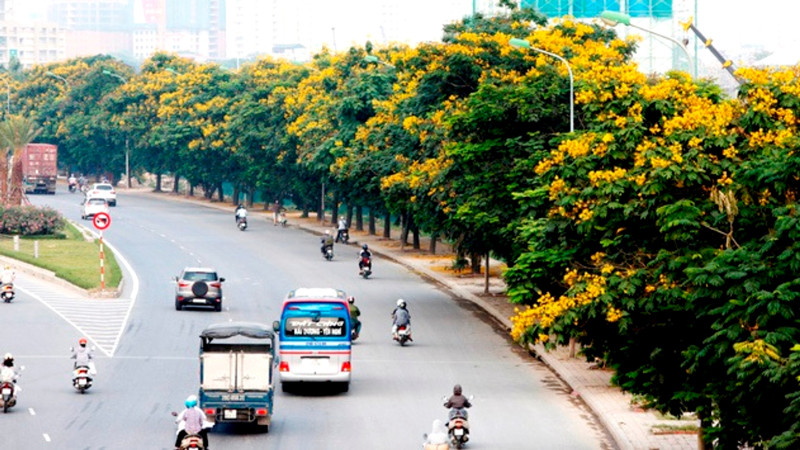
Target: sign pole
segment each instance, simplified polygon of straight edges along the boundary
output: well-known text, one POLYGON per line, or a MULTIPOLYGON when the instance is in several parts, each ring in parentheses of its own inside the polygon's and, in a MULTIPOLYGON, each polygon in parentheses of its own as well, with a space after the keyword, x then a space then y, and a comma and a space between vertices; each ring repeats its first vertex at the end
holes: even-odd
POLYGON ((104 272, 104 254, 103 237, 103 233, 101 229, 99 232, 99 245, 100 251, 99 255, 100 259, 100 278, 101 290, 105 290, 104 272))

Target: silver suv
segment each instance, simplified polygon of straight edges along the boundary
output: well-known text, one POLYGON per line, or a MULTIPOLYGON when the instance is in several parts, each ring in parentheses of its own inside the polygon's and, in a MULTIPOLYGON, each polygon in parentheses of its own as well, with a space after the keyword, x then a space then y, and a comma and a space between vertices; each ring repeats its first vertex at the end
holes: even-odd
POLYGON ((180 311, 185 305, 200 306, 212 306, 215 311, 221 311, 222 305, 222 283, 226 279, 218 277, 216 270, 212 268, 192 267, 188 267, 182 270, 181 276, 173 278, 176 282, 175 299, 175 308, 180 311))

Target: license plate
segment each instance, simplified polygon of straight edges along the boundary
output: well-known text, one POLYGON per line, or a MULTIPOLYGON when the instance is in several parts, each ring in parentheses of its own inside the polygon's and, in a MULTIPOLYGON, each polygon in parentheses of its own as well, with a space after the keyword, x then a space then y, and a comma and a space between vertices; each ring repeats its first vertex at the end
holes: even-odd
POLYGON ((237 410, 233 409, 225 409, 223 412, 223 418, 226 419, 231 420, 235 420, 237 417, 237 410))
POLYGON ((193 299, 193 303, 206 303, 206 301, 205 299, 201 299, 195 298, 197 299, 193 299))
POLYGON ((86 385, 87 381, 86 379, 82 378, 78 380, 78 384, 81 386, 82 386, 86 385))
POLYGON ((464 434, 464 430, 459 428, 458 428, 454 430, 454 434, 457 436, 462 436, 464 434))
POLYGON ((6 396, 11 395, 11 391, 12 392, 10 388, 6 388, 2 389, 2 395, 6 396))

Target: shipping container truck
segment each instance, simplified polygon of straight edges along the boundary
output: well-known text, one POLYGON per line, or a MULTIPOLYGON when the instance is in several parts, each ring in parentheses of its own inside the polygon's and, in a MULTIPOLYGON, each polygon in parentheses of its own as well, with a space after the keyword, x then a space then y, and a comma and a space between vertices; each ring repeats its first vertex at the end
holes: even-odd
POLYGON ((22 164, 23 182, 26 193, 34 193, 55 194, 56 188, 57 166, 57 145, 38 143, 31 143, 26 146, 22 156, 22 164))

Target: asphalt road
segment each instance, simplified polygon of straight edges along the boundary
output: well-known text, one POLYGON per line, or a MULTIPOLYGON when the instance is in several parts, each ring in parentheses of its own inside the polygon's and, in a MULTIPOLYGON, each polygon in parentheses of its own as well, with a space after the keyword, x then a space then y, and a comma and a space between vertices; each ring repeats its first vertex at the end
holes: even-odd
MULTIPOLYGON (((108 357, 98 350, 96 385, 83 396, 71 388, 68 349, 83 334, 43 302, 24 292, 0 314, 0 352, 13 351, 25 369, 21 381, 20 405, 0 420, 1 447, 20 449, 68 448, 73 449, 172 448, 175 430, 170 411, 180 411, 185 396, 198 392, 198 333, 209 324, 239 319, 269 323, 278 318, 284 295, 296 287, 331 286, 355 295, 362 312, 363 331, 353 350, 353 376, 349 393, 320 392, 285 394, 276 389, 275 412, 269 434, 248 427, 216 426, 210 436, 212 449, 340 449, 420 449, 423 433, 429 431, 432 420, 447 417, 440 400, 459 382, 467 394, 476 396, 470 414, 472 436, 468 449, 612 449, 615 445, 585 406, 575 399, 551 371, 510 344, 506 335, 470 303, 456 300, 400 266, 375 256, 373 277, 366 281, 357 276, 357 247, 336 246, 336 257, 331 263, 321 258, 317 237, 294 228, 281 228, 252 217, 247 232, 236 230, 232 212, 122 192, 117 207, 111 208, 112 225, 103 238, 126 258, 141 283, 117 343, 108 357), (172 278, 186 265, 212 265, 225 277, 223 311, 174 309, 172 278), (414 343, 400 348, 390 337, 390 313, 399 297, 407 299, 413 320, 414 343)), ((30 201, 59 209, 69 218, 90 226, 90 221, 80 221, 79 195, 60 191, 54 196, 32 196, 30 201)), ((128 274, 123 299, 133 295, 133 274, 128 274)), ((91 317, 91 303, 87 303, 86 316, 91 317)))

